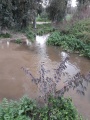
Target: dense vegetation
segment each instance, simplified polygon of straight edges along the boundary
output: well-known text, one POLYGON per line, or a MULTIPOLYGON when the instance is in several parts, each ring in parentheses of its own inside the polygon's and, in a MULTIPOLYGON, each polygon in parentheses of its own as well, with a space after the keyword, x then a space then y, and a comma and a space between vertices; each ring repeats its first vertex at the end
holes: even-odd
POLYGON ((20 29, 24 28, 31 22, 29 21, 33 21, 34 25, 35 24, 35 20, 37 13, 39 14, 41 9, 41 5, 40 2, 42 1, 38 0, 37 1, 35 0, 0 0, 0 27, 3 27, 1 28, 6 27, 10 28, 12 27, 20 29))
POLYGON ((71 99, 69 98, 62 98, 64 97, 56 98, 50 97, 48 100, 48 104, 43 106, 44 107, 40 107, 37 103, 36 105, 36 102, 25 96, 18 101, 10 101, 9 103, 7 99, 3 99, 2 103, 0 105, 0 120, 82 120, 73 104, 71 99))
POLYGON ((29 26, 25 32, 27 37, 29 38, 27 39, 31 39, 29 40, 34 41, 37 34, 38 35, 42 35, 50 33, 55 31, 55 28, 51 25, 53 24, 50 23, 46 24, 37 24, 37 28, 35 29, 33 29, 32 25, 29 26))
POLYGON ((51 0, 49 6, 48 5, 47 10, 48 16, 50 20, 58 22, 64 18, 66 11, 68 0, 51 0))
POLYGON ((70 52, 76 52, 81 54, 79 55, 83 55, 89 58, 90 58, 90 19, 84 19, 86 20, 81 20, 72 26, 70 27, 66 26, 68 27, 64 30, 59 31, 57 32, 53 32, 50 36, 47 42, 47 44, 51 45, 60 46, 65 50, 69 51, 70 52))
POLYGON ((0 33, 0 38, 10 38, 12 36, 8 33, 6 33, 4 34, 3 32, 1 35, 0 33))

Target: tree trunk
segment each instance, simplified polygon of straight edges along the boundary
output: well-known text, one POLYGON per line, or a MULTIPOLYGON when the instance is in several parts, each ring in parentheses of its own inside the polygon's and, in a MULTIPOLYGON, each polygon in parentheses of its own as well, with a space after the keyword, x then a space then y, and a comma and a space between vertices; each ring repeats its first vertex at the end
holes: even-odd
POLYGON ((33 28, 37 29, 36 28, 36 16, 33 20, 33 28))
POLYGON ((1 25, 0 27, 0 35, 1 33, 1 25))

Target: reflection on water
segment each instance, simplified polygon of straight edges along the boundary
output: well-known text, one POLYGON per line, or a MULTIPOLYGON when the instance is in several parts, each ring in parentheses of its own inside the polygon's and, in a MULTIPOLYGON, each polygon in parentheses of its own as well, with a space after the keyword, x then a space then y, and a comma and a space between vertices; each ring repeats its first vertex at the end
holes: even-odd
MULTIPOLYGON (((72 76, 78 72, 79 71, 81 71, 81 73, 88 73, 86 72, 90 71, 90 60, 87 59, 83 57, 80 57, 76 54, 69 54, 63 51, 58 47, 51 46, 47 46, 45 43, 47 38, 48 38, 49 34, 48 35, 42 36, 37 36, 36 38, 36 42, 32 44, 27 40, 26 39, 25 44, 17 44, 7 41, 0 41, 0 100, 5 97, 9 99, 17 99, 21 97, 25 94, 27 94, 32 98, 37 98, 39 93, 38 92, 37 86, 32 83, 29 77, 30 76, 25 75, 25 74, 21 69, 21 67, 24 67, 29 69, 33 75, 38 76, 38 72, 40 65, 42 61, 45 62, 45 66, 46 68, 51 70, 57 67, 63 59, 68 56, 71 59, 65 64, 67 65, 67 69, 64 71, 66 72, 70 75, 72 76)), ((67 93, 66 92, 65 96, 71 96, 80 113, 82 113, 82 114, 90 119, 90 85, 88 85, 88 88, 85 97, 78 95, 75 91, 71 90, 67 93)), ((60 89, 61 84, 62 83, 58 84, 57 88, 60 89)), ((65 80, 66 78, 64 77, 61 79, 65 80)))
POLYGON ((45 43, 49 35, 48 33, 48 35, 40 36, 37 35, 36 38, 36 43, 40 45, 41 47, 45 46, 45 43))
POLYGON ((1 39, 0 44, 0 48, 4 49, 5 48, 6 50, 6 46, 8 48, 10 44, 10 41, 2 41, 1 39))
POLYGON ((31 42, 27 39, 26 40, 26 44, 27 46, 31 46, 31 42))

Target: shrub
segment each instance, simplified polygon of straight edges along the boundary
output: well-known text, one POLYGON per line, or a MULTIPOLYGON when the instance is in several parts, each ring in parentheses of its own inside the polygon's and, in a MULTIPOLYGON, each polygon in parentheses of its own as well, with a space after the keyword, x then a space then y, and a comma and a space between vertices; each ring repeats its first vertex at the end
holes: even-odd
POLYGON ((8 33, 6 33, 4 34, 3 32, 1 35, 0 33, 0 38, 10 38, 12 36, 8 33))
POLYGON ((77 92, 78 92, 84 95, 86 90, 86 87, 84 83, 85 81, 86 83, 90 82, 90 72, 86 75, 82 75, 80 72, 76 73, 73 77, 69 77, 64 83, 62 89, 57 90, 57 85, 60 81, 61 83, 61 75, 64 74, 65 76, 65 71, 63 71, 67 68, 66 63, 67 61, 68 63, 68 57, 66 57, 60 64, 57 68, 53 70, 53 74, 54 73, 52 76, 48 76, 51 74, 50 71, 51 70, 46 70, 45 67, 44 63, 41 64, 41 67, 39 73, 40 74, 39 78, 35 78, 31 73, 30 71, 22 67, 21 69, 25 72, 25 74, 29 75, 31 78, 32 82, 34 82, 37 86, 40 92, 40 98, 42 98, 47 104, 48 97, 52 95, 54 96, 52 97, 59 98, 57 97, 62 97, 64 94, 66 92, 71 88, 75 89, 76 87, 77 92))
POLYGON ((21 101, 16 102, 18 101, 12 101, 8 102, 8 100, 4 98, 1 104, 0 105, 0 120, 30 120, 30 119, 27 115, 28 112, 32 112, 36 105, 35 105, 34 101, 30 100, 28 97, 24 96, 24 97, 19 100, 21 101))
POLYGON ((40 16, 39 14, 36 20, 38 21, 36 22, 49 22, 51 20, 48 20, 47 14, 48 13, 44 12, 43 13, 42 12, 40 16))
MULTIPOLYGON (((49 37, 47 41, 47 44, 50 45, 60 46, 65 50, 69 52, 75 52, 83 55, 89 58, 90 58, 90 48, 88 44, 90 43, 87 44, 85 41, 80 40, 80 38, 79 38, 74 35, 69 33, 70 34, 66 34, 65 32, 65 34, 61 32, 62 33, 58 32, 53 32, 49 37)), ((78 33, 79 37, 81 35, 83 38, 83 35, 78 33)))
POLYGON ((21 39, 16 39, 15 43, 19 44, 22 43, 21 39))
POLYGON ((86 43, 89 42, 90 44, 90 19, 84 19, 86 20, 81 20, 74 24, 69 30, 70 34, 73 34, 75 37, 81 39, 79 40, 84 40, 82 41, 86 43))
POLYGON ((48 100, 48 104, 43 106, 44 107, 39 107, 38 105, 34 103, 35 102, 29 99, 31 98, 25 97, 21 98, 20 101, 16 102, 17 101, 12 101, 8 102, 7 99, 3 99, 2 103, 0 105, 0 120, 82 120, 76 109, 73 104, 71 99, 69 98, 65 98, 61 97, 59 98, 55 98, 51 96, 50 96, 48 100))
POLYGON ((29 39, 33 42, 35 40, 36 34, 34 29, 30 26, 29 26, 26 31, 26 35, 28 39, 29 39))
POLYGON ((56 30, 54 29, 56 28, 52 27, 51 23, 47 23, 49 24, 37 24, 37 28, 35 29, 34 30, 32 26, 29 26, 25 32, 26 32, 26 35, 28 38, 29 39, 33 42, 35 39, 36 35, 42 35, 47 34, 56 30))
POLYGON ((47 23, 49 24, 43 24, 37 25, 37 34, 40 35, 47 34, 56 30, 54 29, 56 28, 52 27, 51 23, 47 23))

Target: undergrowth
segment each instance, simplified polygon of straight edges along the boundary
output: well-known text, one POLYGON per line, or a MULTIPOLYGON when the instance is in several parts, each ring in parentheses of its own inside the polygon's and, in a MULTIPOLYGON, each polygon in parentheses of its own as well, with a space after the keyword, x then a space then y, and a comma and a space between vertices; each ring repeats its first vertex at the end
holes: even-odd
POLYGON ((74 25, 69 29, 69 33, 74 35, 75 37, 80 39, 81 40, 85 43, 90 45, 90 17, 89 19, 81 20, 74 25))
POLYGON ((0 33, 0 38, 10 38, 12 36, 8 33, 6 33, 4 34, 3 32, 1 35, 0 33))
POLYGON ((22 40, 20 39, 16 39, 15 43, 20 44, 22 43, 22 40))
POLYGON ((25 32, 26 32, 26 35, 28 38, 29 39, 33 42, 35 39, 36 35, 42 35, 47 34, 51 32, 54 32, 55 30, 54 26, 53 28, 51 24, 52 23, 49 23, 45 24, 37 24, 37 28, 35 30, 32 26, 32 25, 29 26, 25 32))
POLYGON ((36 36, 36 32, 34 28, 33 30, 33 27, 30 25, 26 30, 25 32, 28 39, 29 39, 33 42, 34 41, 36 36))
POLYGON ((85 19, 87 20, 82 20, 77 23, 71 27, 67 29, 56 32, 56 31, 51 34, 48 39, 47 44, 50 45, 60 46, 65 50, 70 52, 74 52, 79 53, 79 54, 87 57, 90 58, 90 19, 85 19))
POLYGON ((41 35, 51 33, 49 32, 54 32, 55 30, 55 28, 50 24, 52 23, 47 23, 49 24, 38 24, 37 27, 37 35, 41 35))
POLYGON ((34 101, 29 98, 25 96, 18 101, 10 101, 9 103, 7 99, 3 99, 2 103, 0 105, 0 120, 82 120, 82 118, 78 113, 75 107, 70 98, 62 98, 64 97, 57 98, 49 97, 48 102, 48 104, 43 106, 44 107, 39 107, 34 101))
POLYGON ((41 17, 43 16, 38 16, 36 19, 37 22, 50 22, 50 20, 48 20, 47 16, 41 17))

